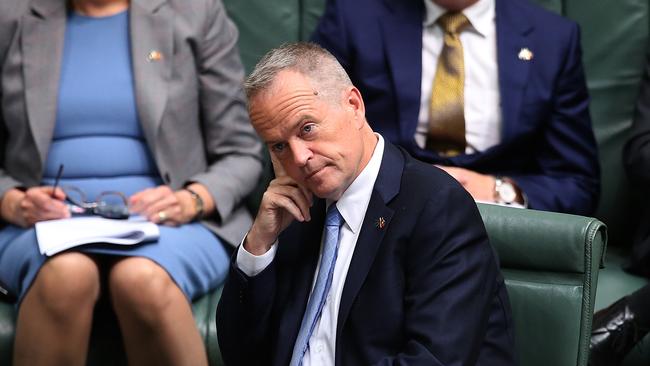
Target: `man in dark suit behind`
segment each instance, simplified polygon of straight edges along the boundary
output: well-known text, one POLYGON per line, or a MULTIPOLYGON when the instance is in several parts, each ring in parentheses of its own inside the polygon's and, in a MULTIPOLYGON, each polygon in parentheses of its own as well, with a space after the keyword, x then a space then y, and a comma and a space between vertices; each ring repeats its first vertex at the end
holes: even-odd
POLYGON ((506 289, 476 205, 459 184, 441 170, 418 161, 373 132, 366 120, 363 98, 334 57, 315 44, 301 43, 275 48, 260 61, 246 83, 252 124, 269 147, 277 175, 264 195, 256 220, 234 256, 217 312, 219 345, 227 365, 505 365, 515 365, 512 321, 506 289))
POLYGON ((589 100, 581 58, 579 27, 575 23, 523 0, 328 0, 326 10, 312 39, 335 55, 366 99, 368 120, 373 128, 391 142, 403 147, 419 160, 439 165, 460 182, 476 200, 553 211, 585 215, 593 214, 598 202, 600 177, 596 145, 588 109, 589 100), (446 98, 457 102, 460 147, 450 151, 439 143, 454 141, 448 134, 440 133, 444 112, 439 106, 446 98), (450 65, 463 71, 456 84, 463 86, 455 92, 441 77, 441 65, 450 65), (460 13, 464 18, 465 24, 453 32, 445 20, 460 13), (460 51, 459 63, 447 56, 460 51))

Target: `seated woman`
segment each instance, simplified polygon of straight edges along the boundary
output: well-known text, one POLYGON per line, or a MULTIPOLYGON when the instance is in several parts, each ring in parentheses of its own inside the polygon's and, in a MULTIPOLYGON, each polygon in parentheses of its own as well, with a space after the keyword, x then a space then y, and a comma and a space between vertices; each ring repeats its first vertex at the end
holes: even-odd
POLYGON ((0 210, 5 225, 0 232, 0 280, 17 299, 18 314, 13 365, 85 365, 94 306, 101 294, 107 294, 118 318, 130 365, 207 365, 206 353, 192 316, 190 300, 218 286, 226 276, 229 260, 226 247, 239 242, 252 221, 242 202, 256 184, 261 171, 260 144, 249 124, 241 84, 244 74, 236 48, 237 32, 219 0, 9 0, 0 2, 0 210), (92 202, 102 191, 120 191, 126 195, 132 212, 161 225, 159 241, 127 248, 97 244, 45 258, 39 251, 33 226, 38 221, 70 217, 64 189, 51 187, 60 164, 65 166, 60 186, 74 186, 92 202))

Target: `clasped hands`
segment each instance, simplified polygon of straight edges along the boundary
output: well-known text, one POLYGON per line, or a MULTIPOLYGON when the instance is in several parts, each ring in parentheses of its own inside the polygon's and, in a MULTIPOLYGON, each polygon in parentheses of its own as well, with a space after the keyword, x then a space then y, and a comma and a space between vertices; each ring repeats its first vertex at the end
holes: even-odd
POLYGON ((435 165, 439 168, 445 171, 460 183, 470 194, 476 201, 489 202, 495 202, 495 177, 491 175, 480 174, 474 171, 463 168, 435 165))
MULTIPOLYGON (((6 192, 0 204, 0 212, 4 220, 18 226, 29 227, 40 221, 67 218, 72 215, 64 201, 66 196, 62 188, 57 188, 53 193, 53 186, 37 186, 23 191, 16 189, 11 189, 6 192)), ((188 191, 184 190, 173 191, 169 186, 163 185, 143 190, 129 197, 129 208, 131 213, 142 215, 152 222, 172 226, 177 226, 191 221, 196 215, 193 199, 188 191)))

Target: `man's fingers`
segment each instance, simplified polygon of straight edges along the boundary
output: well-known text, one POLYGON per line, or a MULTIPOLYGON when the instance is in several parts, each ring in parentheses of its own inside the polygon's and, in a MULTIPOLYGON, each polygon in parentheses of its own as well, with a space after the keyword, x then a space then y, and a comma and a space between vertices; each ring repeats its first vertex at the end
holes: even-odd
MULTIPOLYGON (((298 209, 300 213, 300 217, 294 216, 301 221, 308 221, 311 219, 310 214, 310 210, 311 202, 306 198, 302 192, 298 187, 292 186, 281 186, 272 188, 269 193, 275 196, 279 197, 283 197, 291 201, 292 205, 298 209)), ((285 202, 284 200, 281 202, 285 202)))
POLYGON ((276 178, 270 182, 269 189, 273 189, 274 187, 285 186, 291 186, 299 189, 300 192, 306 201, 308 207, 311 207, 313 202, 313 193, 307 188, 297 183, 291 178, 287 176, 276 178))
POLYGON ((286 196, 282 195, 277 195, 273 200, 274 206, 278 207, 283 209, 293 216, 296 220, 301 221, 305 221, 305 218, 296 202, 290 198, 286 196))
POLYGON ((272 165, 275 175, 276 178, 280 177, 284 177, 288 175, 287 174, 282 165, 278 160, 273 153, 269 151, 269 154, 271 158, 271 161, 272 165))

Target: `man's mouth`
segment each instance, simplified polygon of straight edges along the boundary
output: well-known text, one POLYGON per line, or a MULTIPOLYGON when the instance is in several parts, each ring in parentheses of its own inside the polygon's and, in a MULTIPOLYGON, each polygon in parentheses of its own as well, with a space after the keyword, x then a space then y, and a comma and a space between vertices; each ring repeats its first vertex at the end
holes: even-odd
POLYGON ((325 166, 321 166, 323 167, 318 168, 314 170, 313 170, 306 175, 305 180, 309 180, 312 178, 321 171, 325 168, 325 166))

